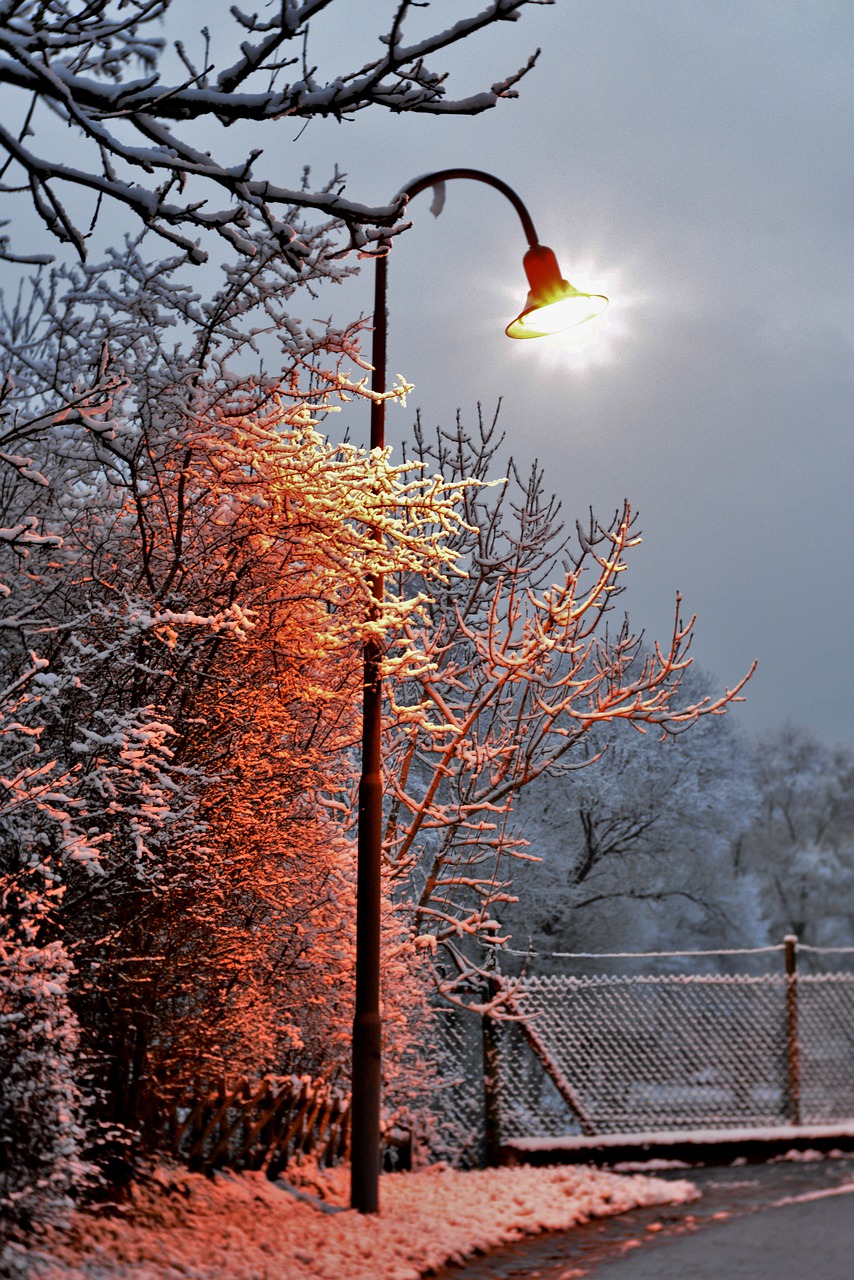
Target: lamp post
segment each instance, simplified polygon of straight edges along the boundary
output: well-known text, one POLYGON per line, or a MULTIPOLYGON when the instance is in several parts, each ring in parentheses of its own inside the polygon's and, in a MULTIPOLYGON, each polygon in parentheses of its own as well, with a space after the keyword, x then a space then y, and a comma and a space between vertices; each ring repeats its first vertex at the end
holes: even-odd
MULTIPOLYGON (((352 1044, 351 1143, 351 1206, 364 1214, 379 1211, 381 1063, 380 960, 382 839, 381 713, 382 692, 381 669, 383 645, 379 637, 371 634, 363 644, 363 679, 362 771, 359 784, 355 1011, 352 1044)), ((513 189, 494 175, 475 169, 451 168, 418 177, 400 192, 410 199, 428 188, 453 179, 473 179, 497 189, 511 202, 520 218, 528 246, 523 261, 530 289, 523 311, 505 328, 509 338, 539 337, 583 324, 602 312, 609 302, 604 296, 583 293, 563 279, 553 251, 539 242, 529 211, 513 189)), ((376 258, 372 354, 372 391, 381 397, 386 391, 387 345, 387 254, 376 258)), ((376 398, 371 401, 370 450, 385 446, 385 399, 376 398)), ((383 574, 373 574, 369 586, 377 609, 384 598, 383 574)))

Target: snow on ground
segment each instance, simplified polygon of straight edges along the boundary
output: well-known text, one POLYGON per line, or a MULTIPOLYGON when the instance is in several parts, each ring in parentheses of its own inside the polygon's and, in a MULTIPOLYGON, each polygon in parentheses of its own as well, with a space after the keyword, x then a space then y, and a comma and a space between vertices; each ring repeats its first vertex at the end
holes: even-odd
POLYGON ((139 1188, 122 1216, 75 1214, 69 1236, 20 1259, 19 1275, 37 1280, 311 1280, 414 1280, 445 1263, 545 1230, 565 1230, 591 1219, 646 1205, 689 1202, 699 1194, 691 1183, 641 1176, 627 1177, 584 1166, 520 1167, 460 1173, 439 1164, 413 1173, 387 1174, 381 1180, 381 1216, 371 1218, 346 1209, 348 1170, 303 1178, 303 1189, 267 1181, 263 1174, 220 1174, 211 1180, 176 1169, 160 1169, 153 1183, 139 1188))

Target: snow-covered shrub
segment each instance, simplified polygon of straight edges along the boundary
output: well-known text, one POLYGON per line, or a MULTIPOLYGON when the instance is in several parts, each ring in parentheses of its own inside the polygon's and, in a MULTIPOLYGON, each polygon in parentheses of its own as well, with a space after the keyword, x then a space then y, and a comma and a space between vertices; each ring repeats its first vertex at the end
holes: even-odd
POLYGON ((57 937, 55 919, 64 892, 54 852, 85 847, 85 837, 75 823, 67 777, 41 749, 38 719, 39 696, 33 689, 44 663, 29 654, 14 678, 0 693, 0 1237, 63 1219, 88 1169, 81 1158, 83 1103, 79 1086, 78 1025, 69 1001, 74 972, 65 944, 57 937))
POLYGON ((77 1022, 69 1006, 68 989, 71 968, 65 948, 57 941, 42 946, 26 944, 14 927, 7 911, 0 913, 0 1169, 0 1242, 17 1231, 31 1231, 41 1223, 62 1224, 89 1170, 80 1155, 83 1143, 82 1106, 75 1059, 78 1041, 77 1022))

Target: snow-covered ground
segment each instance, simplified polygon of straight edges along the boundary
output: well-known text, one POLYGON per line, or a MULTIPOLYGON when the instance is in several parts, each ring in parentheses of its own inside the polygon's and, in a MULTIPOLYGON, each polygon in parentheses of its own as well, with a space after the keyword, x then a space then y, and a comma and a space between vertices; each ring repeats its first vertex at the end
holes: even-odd
POLYGON ((19 1258, 18 1274, 36 1280, 246 1280, 414 1280, 443 1264, 543 1230, 565 1230, 589 1219, 648 1205, 687 1202, 698 1196, 692 1183, 644 1176, 627 1177, 587 1167, 508 1168, 467 1173, 437 1165, 417 1172, 388 1175, 381 1180, 381 1216, 365 1217, 346 1209, 348 1173, 344 1168, 319 1178, 308 1173, 301 1189, 267 1181, 262 1174, 221 1174, 211 1180, 176 1169, 161 1169, 152 1185, 139 1189, 121 1216, 76 1214, 68 1237, 19 1258))

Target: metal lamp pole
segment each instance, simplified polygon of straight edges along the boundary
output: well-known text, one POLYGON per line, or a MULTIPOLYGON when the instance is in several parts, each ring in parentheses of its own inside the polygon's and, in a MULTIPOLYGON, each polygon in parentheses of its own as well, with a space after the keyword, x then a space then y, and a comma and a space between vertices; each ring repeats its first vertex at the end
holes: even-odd
MULTIPOLYGON (((363 650, 363 703, 362 764, 358 804, 358 837, 355 1011, 352 1042, 351 1149, 351 1206, 364 1214, 379 1212, 380 1124, 382 1056, 382 1029, 380 1011, 380 969, 382 830, 382 640, 373 634, 365 640, 363 650)), ((529 247, 523 261, 530 288, 524 311, 506 328, 510 337, 534 337, 582 324, 603 310, 608 300, 601 296, 582 293, 563 280, 553 251, 539 243, 531 216, 516 192, 499 178, 477 169, 451 168, 418 177, 400 192, 410 199, 427 188, 459 177, 483 182, 504 194, 518 212, 529 247)), ((387 350, 387 255, 376 258, 372 354, 372 391, 381 396, 386 390, 387 350)), ((385 399, 373 399, 371 405, 370 446, 372 450, 385 447, 385 399)), ((384 575, 375 573, 370 580, 371 594, 378 612, 384 597, 384 575)))
MULTIPOLYGON (((363 644, 363 698, 362 765, 358 801, 358 836, 355 1009, 352 1042, 351 1147, 351 1206, 363 1213, 379 1212, 381 1061, 380 968, 382 837, 382 777, 381 773, 382 685, 380 669, 383 647, 379 636, 370 634, 363 644)), ((387 256, 376 259, 374 322, 372 353, 372 390, 379 393, 386 391, 387 319, 387 256)), ((371 449, 384 448, 385 400, 371 401, 371 449)), ((380 572, 371 576, 370 590, 377 607, 383 603, 384 579, 380 572)))

